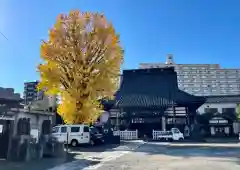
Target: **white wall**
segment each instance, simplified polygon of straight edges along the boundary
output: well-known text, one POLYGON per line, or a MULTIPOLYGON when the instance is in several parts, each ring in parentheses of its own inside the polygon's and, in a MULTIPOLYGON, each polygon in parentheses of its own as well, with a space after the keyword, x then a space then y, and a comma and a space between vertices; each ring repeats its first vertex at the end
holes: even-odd
POLYGON ((51 120, 52 123, 53 121, 53 116, 50 114, 45 114, 47 115, 34 113, 29 113, 21 111, 17 114, 17 115, 15 119, 14 135, 16 135, 17 131, 17 125, 18 119, 23 118, 30 118, 30 129, 37 129, 39 130, 39 134, 41 133, 42 125, 43 121, 46 120, 51 120))
POLYGON ((48 103, 50 107, 56 107, 57 105, 57 96, 55 95, 49 95, 48 98, 48 103))
POLYGON ((207 103, 203 105, 199 108, 198 107, 198 111, 201 115, 202 114, 204 113, 204 109, 207 108, 218 108, 218 112, 221 113, 222 113, 222 108, 233 108, 237 109, 237 104, 235 103, 222 103, 208 104, 207 103))

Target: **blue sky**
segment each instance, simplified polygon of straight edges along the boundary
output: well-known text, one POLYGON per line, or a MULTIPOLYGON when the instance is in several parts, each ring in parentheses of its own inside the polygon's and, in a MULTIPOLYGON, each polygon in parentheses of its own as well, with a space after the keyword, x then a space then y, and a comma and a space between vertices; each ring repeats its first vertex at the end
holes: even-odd
POLYGON ((240 1, 238 0, 179 0, 67 0, 69 1, 49 0, 34 1, 26 0, 0 0, 0 31, 5 34, 8 40, 0 35, 0 86, 5 87, 11 87, 22 94, 24 81, 31 81, 39 78, 36 67, 40 61, 39 53, 40 45, 42 39, 47 39, 48 30, 54 23, 59 13, 66 13, 73 9, 78 9, 84 11, 95 11, 102 12, 106 15, 108 20, 113 22, 116 29, 120 34, 122 43, 125 50, 125 62, 122 68, 137 68, 139 63, 146 62, 164 62, 166 54, 173 53, 176 63, 219 63, 223 67, 235 67, 239 68, 240 64, 239 60, 240 38, 240 1))

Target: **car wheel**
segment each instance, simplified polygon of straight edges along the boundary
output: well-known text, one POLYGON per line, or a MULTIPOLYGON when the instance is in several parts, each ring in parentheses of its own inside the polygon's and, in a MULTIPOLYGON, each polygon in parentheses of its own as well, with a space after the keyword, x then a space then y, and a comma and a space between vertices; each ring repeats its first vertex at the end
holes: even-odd
POLYGON ((183 141, 183 138, 180 138, 179 141, 183 141))
POLYGON ((72 140, 71 142, 71 146, 76 147, 78 144, 77 140, 72 140))
POLYGON ((95 145, 95 142, 92 140, 90 140, 90 144, 91 146, 95 145))

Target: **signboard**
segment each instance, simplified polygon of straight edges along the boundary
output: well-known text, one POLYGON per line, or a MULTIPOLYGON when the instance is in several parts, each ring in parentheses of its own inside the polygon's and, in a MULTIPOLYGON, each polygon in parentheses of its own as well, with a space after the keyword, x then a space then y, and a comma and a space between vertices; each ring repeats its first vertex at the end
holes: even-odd
POLYGON ((227 124, 228 122, 228 120, 222 118, 218 118, 216 117, 212 119, 209 121, 209 123, 214 124, 227 124))
POLYGON ((0 125, 0 133, 3 133, 3 125, 0 125))

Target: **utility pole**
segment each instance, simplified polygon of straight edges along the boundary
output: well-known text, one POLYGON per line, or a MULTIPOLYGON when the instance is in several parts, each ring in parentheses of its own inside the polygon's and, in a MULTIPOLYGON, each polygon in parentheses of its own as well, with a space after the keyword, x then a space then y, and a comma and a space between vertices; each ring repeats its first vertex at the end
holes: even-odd
POLYGON ((116 118, 117 130, 118 132, 119 128, 119 112, 117 112, 116 118))

